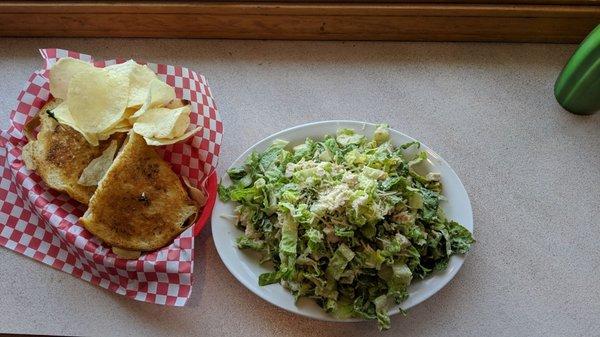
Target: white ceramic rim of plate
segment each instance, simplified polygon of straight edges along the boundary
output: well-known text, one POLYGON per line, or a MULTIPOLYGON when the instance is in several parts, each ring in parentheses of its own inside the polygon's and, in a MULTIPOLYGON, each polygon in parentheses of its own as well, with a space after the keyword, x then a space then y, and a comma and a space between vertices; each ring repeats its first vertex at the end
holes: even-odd
MULTIPOLYGON (((220 216, 226 214, 224 209, 233 207, 232 203, 223 203, 217 198, 211 220, 213 239, 218 253, 227 268, 235 278, 255 294, 268 302, 288 311, 310 318, 328 321, 341 322, 355 322, 364 320, 358 318, 340 319, 336 318, 322 310, 313 300, 300 299, 306 308, 301 308, 293 302, 293 296, 279 284, 275 284, 263 287, 259 286, 257 276, 252 277, 250 268, 261 268, 261 266, 249 266, 241 262, 236 256, 243 258, 248 252, 240 250, 232 244, 237 237, 242 234, 230 221, 220 216), (286 293, 289 298, 277 298, 283 296, 280 291, 273 292, 270 287, 278 287, 286 293), (228 229, 235 233, 227 234, 228 229)), ((441 156, 419 141, 421 145, 421 150, 428 153, 428 165, 441 173, 444 186, 444 195, 453 194, 454 196, 441 205, 450 219, 456 220, 473 233, 473 218, 470 200, 462 183, 454 171, 441 156)), ((328 134, 334 134, 338 128, 353 128, 358 132, 370 136, 365 130, 369 128, 375 129, 379 124, 348 120, 328 120, 303 124, 280 131, 265 138, 254 144, 235 160, 230 167, 240 167, 249 154, 253 151, 262 151, 276 139, 289 140, 292 144, 303 142, 305 138, 313 135, 307 135, 302 139, 286 139, 286 135, 305 129, 311 128, 315 130, 328 129, 333 131, 320 134, 320 139, 328 134)), ((402 303, 390 309, 389 314, 393 315, 399 313, 401 308, 406 310, 424 301, 442 289, 456 274, 463 264, 465 256, 460 255, 453 255, 449 261, 448 268, 444 271, 434 273, 423 280, 414 281, 409 288, 409 298, 402 303)), ((390 128, 391 139, 394 145, 417 140, 401 132, 390 128)), ((229 185, 231 181, 225 174, 221 182, 229 185)))

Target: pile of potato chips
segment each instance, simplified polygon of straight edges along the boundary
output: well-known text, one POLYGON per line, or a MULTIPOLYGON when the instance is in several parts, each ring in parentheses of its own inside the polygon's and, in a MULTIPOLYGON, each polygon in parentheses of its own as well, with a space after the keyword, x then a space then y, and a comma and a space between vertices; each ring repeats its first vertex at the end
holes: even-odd
POLYGON ((97 146, 100 141, 108 139, 112 133, 133 131, 144 137, 148 145, 158 146, 176 143, 189 137, 196 133, 201 127, 190 129, 190 105, 174 104, 175 96, 174 88, 162 81, 151 69, 132 60, 98 69, 89 63, 71 58, 62 58, 50 70, 50 92, 56 99, 62 99, 61 104, 52 110, 54 117, 61 123, 69 126, 81 133, 90 144, 97 146))

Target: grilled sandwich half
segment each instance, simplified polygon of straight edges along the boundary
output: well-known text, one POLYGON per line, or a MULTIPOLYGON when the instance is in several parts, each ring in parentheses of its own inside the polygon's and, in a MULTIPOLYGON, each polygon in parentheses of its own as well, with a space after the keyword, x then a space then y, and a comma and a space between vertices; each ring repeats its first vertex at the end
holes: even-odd
POLYGON ((117 140, 121 145, 126 133, 116 133, 107 140, 100 142, 99 146, 91 146, 81 134, 69 126, 60 124, 54 119, 52 111, 60 102, 56 100, 51 100, 42 108, 32 122, 27 125, 24 131, 29 141, 23 149, 22 157, 27 167, 37 173, 50 188, 66 193, 74 199, 84 204, 88 203, 97 186, 83 186, 78 183, 79 178, 84 170, 92 160, 100 156, 113 140, 117 140), (36 138, 33 129, 39 125, 40 130, 36 138))
POLYGON ((198 209, 178 177, 172 170, 169 164, 162 159, 151 146, 147 145, 142 136, 130 132, 128 138, 105 175, 99 183, 96 191, 90 200, 88 209, 80 220, 85 228, 116 251, 151 251, 165 246, 179 234, 194 223, 198 209))

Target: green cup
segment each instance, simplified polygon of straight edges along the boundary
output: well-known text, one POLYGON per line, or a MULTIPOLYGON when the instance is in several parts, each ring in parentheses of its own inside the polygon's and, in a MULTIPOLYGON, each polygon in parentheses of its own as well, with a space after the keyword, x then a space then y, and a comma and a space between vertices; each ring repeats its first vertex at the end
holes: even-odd
POLYGON ((585 39, 569 60, 562 71, 557 80, 554 87, 554 94, 559 104, 565 109, 575 114, 584 115, 590 115, 600 110, 600 25, 598 25, 585 39))

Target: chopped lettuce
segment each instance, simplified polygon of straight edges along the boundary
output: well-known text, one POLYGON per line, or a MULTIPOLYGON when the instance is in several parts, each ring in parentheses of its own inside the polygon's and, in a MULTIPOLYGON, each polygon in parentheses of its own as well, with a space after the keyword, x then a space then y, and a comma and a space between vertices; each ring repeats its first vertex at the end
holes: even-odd
POLYGON ((219 185, 219 196, 223 202, 234 201, 240 205, 236 208, 237 227, 245 231, 236 242, 239 249, 253 249, 263 254, 262 262, 271 261, 275 271, 260 275, 258 282, 262 286, 279 283, 297 297, 313 297, 323 309, 340 318, 355 317, 377 320, 380 330, 390 327, 388 309, 408 298, 408 288, 412 281, 446 268, 452 254, 465 254, 474 242, 471 233, 457 222, 446 219, 440 204, 443 199, 439 173, 430 172, 422 176, 428 152, 419 151, 420 143, 412 142, 396 146, 392 144, 387 126, 382 124, 370 139, 350 129, 340 129, 335 136, 327 136, 321 141, 308 139, 302 144, 292 147, 286 141, 278 140, 263 153, 252 153, 242 167, 229 169, 227 173, 233 182, 230 186, 219 185))

